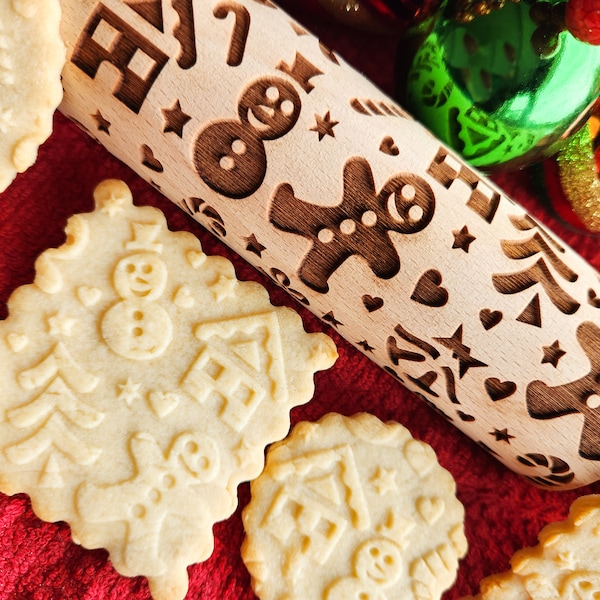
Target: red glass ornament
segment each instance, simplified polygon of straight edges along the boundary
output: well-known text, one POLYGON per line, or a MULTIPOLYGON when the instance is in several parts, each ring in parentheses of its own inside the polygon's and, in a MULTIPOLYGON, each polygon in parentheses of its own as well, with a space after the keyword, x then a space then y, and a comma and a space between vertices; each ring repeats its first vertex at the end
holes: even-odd
POLYGON ((566 25, 571 34, 580 40, 595 45, 600 45, 600 0, 568 0, 566 7, 565 18, 566 25))

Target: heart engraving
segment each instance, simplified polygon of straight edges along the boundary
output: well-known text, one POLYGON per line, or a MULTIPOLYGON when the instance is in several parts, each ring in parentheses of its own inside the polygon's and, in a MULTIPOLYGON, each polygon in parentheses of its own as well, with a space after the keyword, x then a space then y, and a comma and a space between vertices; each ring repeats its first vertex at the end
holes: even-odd
POLYGON ((492 401, 496 401, 504 399, 512 395, 516 392, 517 387, 515 383, 511 381, 501 381, 497 378, 487 378, 484 383, 486 391, 492 401))
POLYGON ((86 307, 90 307, 97 303, 100 299, 102 292, 99 288, 87 286, 81 286, 77 288, 77 295, 81 303, 86 307))
POLYGON ((368 312, 373 312, 379 310, 384 304, 383 299, 378 297, 373 297, 367 294, 362 296, 362 300, 364 305, 368 312))
POLYGON ((435 453, 431 447, 424 444, 417 440, 409 440, 403 450, 404 456, 414 472, 423 477, 429 473, 434 468, 437 463, 437 459, 435 453))
POLYGON ((595 308, 600 308, 600 297, 599 297, 594 289, 590 288, 588 291, 588 303, 595 308))
POLYGON ((441 285, 442 281, 442 276, 440 272, 434 269, 430 269, 423 274, 418 281, 412 294, 411 299, 421 304, 432 307, 443 307, 448 301, 448 291, 441 285))
POLYGON ((391 156, 399 156, 399 148, 395 143, 392 137, 386 135, 383 139, 380 145, 380 151, 391 156))
POLYGON ((177 291, 175 295, 174 300, 175 305, 181 308, 191 308, 194 304, 194 300, 188 287, 186 286, 181 286, 177 291))
POLYGON ((429 498, 431 497, 422 497, 417 500, 416 505, 418 511, 421 516, 429 525, 433 525, 443 514, 445 507, 445 503, 441 498, 437 497, 429 498))
POLYGON ((12 332, 7 335, 7 342, 10 348, 13 352, 17 353, 24 349, 28 345, 29 341, 28 337, 24 334, 19 334, 12 332))
POLYGON ((167 393, 152 391, 148 396, 148 402, 151 408, 156 415, 161 418, 165 417, 175 409, 179 403, 179 398, 177 394, 168 392, 167 393))
POLYGON ((481 322, 485 330, 490 330, 501 322, 503 315, 501 311, 485 308, 480 311, 479 316, 481 322))
POLYGON ((162 173, 164 170, 162 163, 155 157, 153 151, 149 146, 144 144, 141 149, 142 149, 142 164, 146 167, 158 173, 162 173))
POLYGON ((200 268, 205 261, 207 256, 204 252, 196 250, 189 250, 186 255, 188 262, 192 268, 196 269, 200 268))

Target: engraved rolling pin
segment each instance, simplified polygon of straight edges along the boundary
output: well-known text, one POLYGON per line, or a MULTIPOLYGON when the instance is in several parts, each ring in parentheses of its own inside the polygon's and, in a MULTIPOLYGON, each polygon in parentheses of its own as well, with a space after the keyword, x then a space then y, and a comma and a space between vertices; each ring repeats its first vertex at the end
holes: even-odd
POLYGON ((471 169, 386 96, 268 0, 63 0, 63 34, 69 54, 63 76, 65 95, 61 110, 99 140, 106 148, 267 274, 408 387, 442 410, 469 436, 484 445, 511 468, 551 487, 577 487, 600 479, 600 281, 596 270, 544 229, 484 177, 471 169))

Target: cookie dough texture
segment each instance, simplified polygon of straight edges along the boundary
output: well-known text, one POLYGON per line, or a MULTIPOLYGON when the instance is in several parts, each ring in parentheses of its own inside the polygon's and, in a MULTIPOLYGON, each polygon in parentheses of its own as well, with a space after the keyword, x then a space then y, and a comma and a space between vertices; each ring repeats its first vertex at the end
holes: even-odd
POLYGON ((408 430, 396 423, 384 423, 375 417, 364 413, 349 418, 331 413, 316 423, 303 422, 295 426, 289 437, 269 448, 265 470, 251 485, 251 499, 243 513, 246 536, 242 548, 242 556, 251 575, 254 591, 261 600, 329 600, 370 599, 438 600, 455 579, 459 559, 466 553, 467 544, 463 529, 464 508, 455 495, 455 483, 451 475, 440 466, 431 447, 412 438, 408 430))
POLYGON ((5 190, 17 174, 23 172, 35 162, 39 146, 48 138, 52 130, 53 115, 62 99, 61 71, 65 60, 65 47, 61 40, 59 30, 61 12, 59 0, 3 0, 0 4, 0 192, 5 190))
POLYGON ((106 547, 117 570, 127 576, 146 575, 155 600, 180 600, 187 594, 187 565, 207 559, 213 550, 212 525, 232 514, 237 504, 237 484, 258 476, 264 465, 264 447, 288 434, 290 408, 308 402, 314 393, 313 372, 331 367, 337 356, 334 343, 323 333, 306 334, 297 312, 270 304, 266 290, 255 282, 239 282, 228 259, 204 255, 196 237, 186 232, 169 232, 162 212, 152 207, 134 207, 130 191, 123 182, 112 180, 101 183, 95 191, 96 210, 69 219, 65 245, 45 252, 37 259, 35 283, 16 289, 8 301, 9 317, 0 324, 0 489, 7 493, 27 492, 41 519, 68 521, 76 541, 89 548, 106 547))
POLYGON ((480 594, 462 600, 594 600, 600 597, 600 495, 587 495, 579 498, 573 503, 567 521, 548 524, 540 533, 538 546, 517 551, 511 561, 511 571, 490 576, 481 581, 480 594))

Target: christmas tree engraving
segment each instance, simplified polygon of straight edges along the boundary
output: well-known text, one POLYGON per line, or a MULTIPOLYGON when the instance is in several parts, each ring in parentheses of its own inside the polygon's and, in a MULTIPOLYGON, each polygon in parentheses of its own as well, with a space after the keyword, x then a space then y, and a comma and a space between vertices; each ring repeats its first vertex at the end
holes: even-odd
POLYGON ((15 428, 33 430, 31 434, 5 449, 5 453, 12 462, 20 465, 31 463, 47 454, 47 460, 40 474, 40 484, 45 487, 62 487, 62 479, 59 465, 62 457, 76 465, 89 465, 97 460, 102 451, 78 437, 76 428, 88 429, 98 427, 105 415, 79 400, 78 394, 91 392, 98 386, 99 378, 82 369, 73 359, 61 341, 44 360, 35 366, 18 374, 21 387, 30 390, 41 389, 41 393, 29 401, 9 411, 8 420, 15 428))

